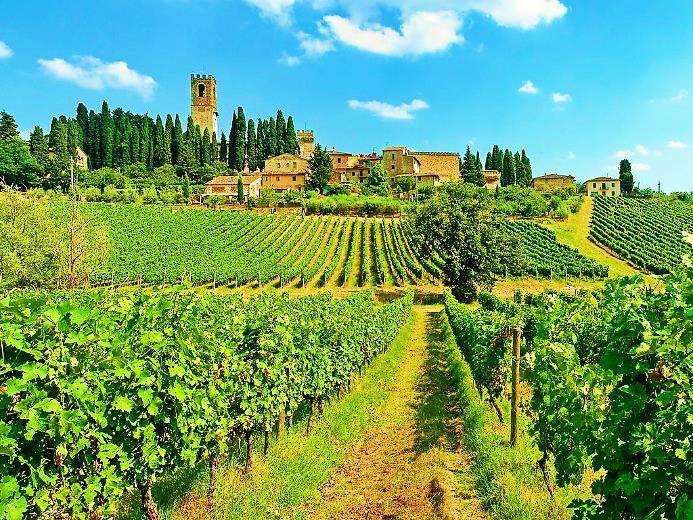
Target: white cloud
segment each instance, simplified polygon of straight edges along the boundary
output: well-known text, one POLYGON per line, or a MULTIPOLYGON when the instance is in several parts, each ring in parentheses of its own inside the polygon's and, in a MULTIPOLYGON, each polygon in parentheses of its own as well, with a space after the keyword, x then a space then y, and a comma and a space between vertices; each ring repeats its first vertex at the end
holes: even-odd
POLYGON ((557 104, 561 104, 571 102, 573 97, 569 94, 565 94, 556 92, 552 94, 552 101, 557 104))
POLYGON ((369 111, 385 119, 408 120, 413 119, 412 112, 429 108, 429 104, 422 100, 414 99, 409 103, 405 103, 398 105, 394 105, 379 101, 360 101, 351 99, 348 102, 349 107, 353 109, 361 109, 369 111))
POLYGON ((550 23, 563 17, 567 12, 567 7, 558 0, 465 0, 453 3, 457 3, 490 16, 497 24, 506 27, 515 27, 523 29, 531 29, 542 23, 550 23))
POLYGON ((648 156, 650 152, 649 151, 645 146, 641 145, 637 145, 635 148, 638 154, 642 155, 643 156, 648 156))
POLYGON ((462 25, 462 21, 454 11, 441 11, 437 12, 419 11, 407 16, 398 31, 375 23, 363 27, 344 17, 335 15, 325 16, 324 20, 332 35, 337 41, 364 51, 390 56, 419 55, 444 51, 454 44, 463 42, 463 37, 458 32, 462 25))
POLYGON ((688 148, 688 144, 682 142, 677 140, 672 140, 667 143, 667 147, 670 149, 677 150, 682 150, 688 148))
POLYGON ((299 65, 301 61, 299 57, 291 55, 284 53, 278 60, 279 63, 289 67, 293 67, 299 65))
POLYGON ((107 63, 91 56, 77 56, 72 64, 61 58, 45 59, 39 59, 38 62, 44 71, 48 74, 59 79, 70 81, 84 88, 99 90, 110 88, 134 91, 139 94, 145 99, 151 98, 157 85, 156 81, 150 76, 141 74, 130 68, 126 62, 122 61, 107 63))
POLYGON ((0 39, 0 59, 6 59, 12 57, 14 53, 13 52, 11 48, 4 42, 0 39))
POLYGON ((334 43, 329 39, 322 39, 308 34, 304 32, 300 32, 296 35, 299 40, 300 44, 299 44, 305 55, 310 56, 319 56, 335 50, 334 43))
POLYGON ((573 160, 577 157, 573 151, 569 151, 568 156, 568 160, 572 161, 573 160))
POLYGON ((633 163, 632 166, 632 171, 635 173, 641 173, 649 170, 650 168, 651 167, 647 164, 643 163, 633 163))
POLYGON ((678 93, 670 99, 672 100, 670 101, 679 102, 680 102, 687 98, 689 94, 688 90, 684 89, 680 89, 678 93))
POLYGON ((518 92, 526 94, 534 95, 538 93, 538 89, 531 80, 527 80, 518 90, 518 92))
POLYGON ((297 0, 244 0, 248 3, 257 7, 264 16, 273 20, 282 25, 290 25, 292 8, 297 2, 297 0))
POLYGON ((629 150, 617 150, 613 155, 614 158, 619 159, 626 159, 631 158, 634 154, 635 153, 629 150))

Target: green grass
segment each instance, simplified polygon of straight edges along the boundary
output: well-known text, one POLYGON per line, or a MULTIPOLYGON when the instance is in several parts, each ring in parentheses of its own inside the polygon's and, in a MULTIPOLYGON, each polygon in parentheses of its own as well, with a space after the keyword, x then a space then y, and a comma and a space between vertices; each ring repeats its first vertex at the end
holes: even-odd
POLYGON ((462 357, 448 322, 444 318, 441 331, 446 337, 447 357, 451 373, 456 384, 458 398, 464 424, 464 448, 474 454, 473 472, 477 491, 486 508, 495 518, 519 520, 534 519, 540 520, 569 518, 571 514, 567 506, 582 490, 572 486, 556 490, 554 499, 550 496, 544 484, 543 477, 537 466, 541 455, 526 432, 526 418, 521 416, 519 441, 516 447, 511 447, 509 441, 509 405, 507 401, 500 403, 507 424, 499 424, 496 414, 488 404, 482 400, 473 385, 473 380, 469 366, 462 357))
MULTIPOLYGON (((273 443, 266 458, 260 451, 260 438, 255 443, 257 448, 252 473, 246 476, 241 468, 245 460, 238 454, 232 455, 220 468, 217 484, 215 516, 208 516, 204 510, 206 489, 209 475, 206 467, 197 468, 174 475, 158 483, 153 492, 159 505, 162 519, 191 519, 204 518, 227 519, 307 518, 300 506, 309 500, 318 496, 320 486, 329 480, 332 470, 340 465, 349 446, 362 437, 368 427, 377 420, 376 411, 389 397, 388 389, 392 384, 405 355, 407 342, 414 324, 414 312, 409 319, 389 349, 375 360, 362 376, 355 378, 350 392, 325 407, 323 416, 316 422, 312 434, 306 437, 304 421, 297 421, 282 440, 273 443)), ((125 518, 132 520, 143 518, 137 503, 125 518)))

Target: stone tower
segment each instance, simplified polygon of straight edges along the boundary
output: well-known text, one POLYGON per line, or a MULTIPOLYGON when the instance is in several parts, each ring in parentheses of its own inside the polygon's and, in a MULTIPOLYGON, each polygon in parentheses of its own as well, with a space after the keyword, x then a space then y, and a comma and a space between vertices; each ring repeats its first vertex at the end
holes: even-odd
POLYGON ((203 134, 206 127, 211 135, 216 134, 218 139, 218 128, 217 121, 218 117, 216 97, 216 81, 214 77, 210 75, 191 74, 191 115, 194 123, 199 126, 203 134))
POLYGON ((299 130, 297 133, 297 139, 299 147, 299 156, 304 159, 308 160, 312 157, 314 150, 314 134, 313 130, 299 130))

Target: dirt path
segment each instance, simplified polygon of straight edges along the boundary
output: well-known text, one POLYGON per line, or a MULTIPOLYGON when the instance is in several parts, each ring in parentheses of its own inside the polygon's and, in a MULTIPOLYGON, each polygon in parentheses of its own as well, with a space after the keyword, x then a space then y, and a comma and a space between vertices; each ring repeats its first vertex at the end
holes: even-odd
POLYGON ((391 387, 387 389, 390 396, 380 411, 380 420, 348 453, 345 461, 321 490, 321 498, 306 508, 313 519, 455 519, 487 518, 474 492, 469 459, 459 444, 461 423, 457 419, 459 415, 443 357, 443 348, 439 334, 442 309, 438 306, 416 306, 415 322, 405 358, 391 387))

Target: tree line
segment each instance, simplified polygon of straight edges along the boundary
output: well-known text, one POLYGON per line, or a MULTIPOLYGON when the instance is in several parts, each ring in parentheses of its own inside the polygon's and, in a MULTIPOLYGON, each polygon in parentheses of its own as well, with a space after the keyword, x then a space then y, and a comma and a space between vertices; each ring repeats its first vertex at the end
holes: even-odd
POLYGON ((485 170, 496 170, 500 173, 502 186, 518 185, 525 186, 529 186, 533 176, 532 171, 531 162, 524 149, 519 152, 514 153, 508 149, 502 150, 498 145, 494 145, 493 150, 487 153, 485 161, 485 170))

